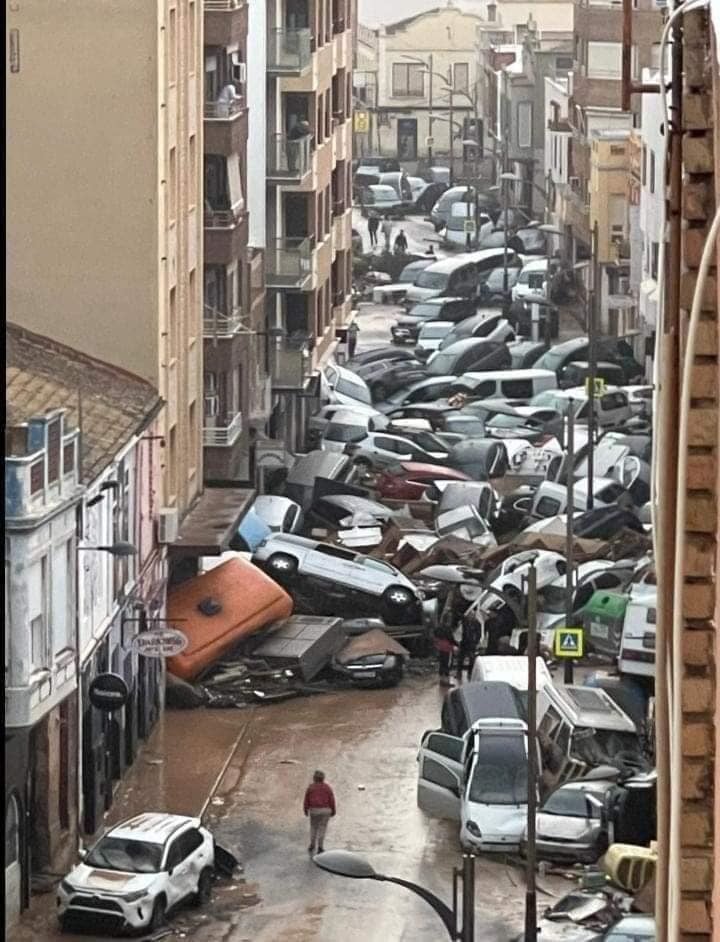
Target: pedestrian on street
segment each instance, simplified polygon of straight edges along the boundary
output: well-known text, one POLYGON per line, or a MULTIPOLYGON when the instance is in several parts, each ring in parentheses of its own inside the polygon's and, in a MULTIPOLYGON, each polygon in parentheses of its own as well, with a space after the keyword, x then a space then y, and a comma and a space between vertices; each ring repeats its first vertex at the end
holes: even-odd
POLYGON ((357 343, 357 336, 360 330, 357 323, 354 319, 348 327, 348 338, 347 342, 348 346, 348 359, 351 360, 354 355, 357 343))
POLYGON ((335 816, 336 810, 335 797, 332 789, 325 781, 325 773, 319 770, 314 772, 313 781, 306 790, 303 807, 305 816, 309 816, 310 822, 310 844, 308 849, 310 854, 314 854, 316 846, 319 853, 324 851, 324 840, 329 818, 335 816))
POLYGON ((438 655, 438 662, 439 684, 442 686, 451 686, 450 676, 452 656, 457 650, 457 646, 452 627, 446 620, 441 619, 440 623, 434 631, 434 645, 438 655))
POLYGON ((395 254, 403 254, 407 251, 408 243, 407 238, 405 234, 403 229, 401 228, 395 240, 394 245, 394 250, 395 254))
POLYGON ((391 238, 393 229, 393 225, 389 215, 386 215, 381 225, 381 230, 383 234, 385 242, 385 251, 389 252, 391 245, 391 238))
POLYGON ((461 637, 458 654, 456 669, 456 681, 461 684, 463 669, 467 671, 467 679, 470 681, 477 649, 479 642, 479 627, 472 616, 462 617, 461 637))
POLYGON ((377 233, 380 223, 379 217, 373 212, 371 212, 368 221, 368 231, 370 239, 370 245, 372 249, 377 245, 378 241, 377 233))

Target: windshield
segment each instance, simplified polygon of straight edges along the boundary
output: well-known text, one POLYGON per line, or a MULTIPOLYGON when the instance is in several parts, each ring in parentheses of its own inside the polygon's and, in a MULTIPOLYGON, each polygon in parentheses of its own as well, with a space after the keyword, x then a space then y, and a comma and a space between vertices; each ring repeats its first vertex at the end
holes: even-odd
POLYGON ((446 453, 447 449, 442 441, 430 433, 429 432, 415 432, 412 436, 412 440, 420 447, 429 452, 437 452, 446 453))
POLYGON ((469 802, 506 805, 527 803, 527 757, 524 734, 495 734, 482 732, 477 734, 478 747, 469 790, 469 802))
POLYGON ((488 420, 487 427, 502 428, 516 428, 527 424, 524 417, 517 417, 503 414, 499 414, 488 420))
POLYGON ((464 419, 462 418, 449 418, 446 423, 448 432, 458 433, 478 437, 483 437, 485 431, 484 424, 481 420, 473 418, 464 419))
POLYGON ((420 274, 415 283, 419 287, 431 289, 444 289, 448 282, 448 274, 439 272, 431 272, 426 270, 420 274))
POLYGON ((160 871, 163 846, 129 839, 124 839, 113 837, 105 837, 99 841, 84 861, 86 865, 111 870, 139 873, 156 873, 160 871))
POLYGON ((325 439, 331 441, 345 443, 361 440, 367 433, 364 427, 331 422, 328 426, 325 433, 325 439))
MULTIPOLYGON (((586 800, 586 795, 590 793, 582 790, 561 788, 550 796, 542 807, 541 812, 547 814, 583 818, 591 817, 599 820, 601 808, 586 800)), ((600 801, 602 796, 594 793, 593 797, 600 801)))
POLYGON ((569 412, 570 399, 565 397, 555 395, 550 391, 537 394, 530 401, 530 405, 550 408, 564 415, 569 412))
POLYGON ((419 336, 421 340, 434 339, 438 339, 443 337, 447 334, 449 329, 448 326, 439 326, 429 325, 422 328, 419 336))
POLYGON ((413 266, 407 266, 401 273, 399 277, 399 283, 413 283, 418 273, 418 269, 413 266))
POLYGON ((364 403, 371 404, 372 400, 369 392, 365 387, 344 378, 339 378, 335 387, 339 393, 364 403))
POLYGON ((455 353, 445 353, 439 352, 432 360, 427 369, 429 374, 439 376, 452 374, 458 357, 455 353))
POLYGON ((397 195, 394 189, 390 186, 379 185, 370 186, 370 191, 376 200, 392 200, 397 199, 397 195))

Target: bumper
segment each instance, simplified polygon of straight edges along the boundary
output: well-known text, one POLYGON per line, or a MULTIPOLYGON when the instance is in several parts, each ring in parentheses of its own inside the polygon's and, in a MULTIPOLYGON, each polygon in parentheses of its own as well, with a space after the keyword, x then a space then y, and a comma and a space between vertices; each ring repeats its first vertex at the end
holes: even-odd
POLYGON ((391 333, 393 341, 397 343, 402 343, 415 342, 417 339, 417 334, 415 334, 407 328, 391 328, 391 333))
POLYGON ((460 841, 463 848, 467 848, 473 852, 492 853, 498 853, 517 852, 520 846, 520 835, 516 836, 488 833, 479 837, 471 833, 463 823, 460 833, 460 841))
POLYGON ((543 839, 536 839, 536 854, 542 859, 561 862, 572 861, 589 864, 596 863, 602 855, 603 851, 598 847, 589 845, 585 843, 560 843, 543 839))
POLYGON ((155 898, 149 895, 133 902, 127 902, 116 897, 106 897, 82 893, 66 894, 60 890, 57 897, 57 916, 68 924, 90 926, 118 931, 137 929, 148 926, 151 920, 155 898))

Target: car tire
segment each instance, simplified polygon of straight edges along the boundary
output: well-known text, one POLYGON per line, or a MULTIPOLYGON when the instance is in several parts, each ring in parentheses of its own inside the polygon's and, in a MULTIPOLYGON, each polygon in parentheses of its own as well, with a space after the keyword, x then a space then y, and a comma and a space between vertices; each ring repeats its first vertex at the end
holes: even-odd
POLYGON ((296 574, 298 567, 298 563, 296 559, 288 554, 280 553, 276 553, 269 558, 266 565, 269 572, 275 575, 291 578, 296 574))
POLYGON ((160 895, 155 901, 148 926, 149 932, 154 932, 162 928, 166 922, 166 905, 165 898, 160 895))
POLYGON ((384 400, 387 396, 387 387, 382 383, 375 383, 371 388, 372 397, 374 401, 380 401, 384 400))
POLYGON ((408 589, 399 585, 391 585, 383 592, 383 599, 387 607, 392 611, 396 611, 405 609, 411 605, 415 600, 413 593, 408 589))
POLYGON ((209 903, 212 897, 212 882, 213 876, 211 868, 206 868, 201 871, 199 877, 197 890, 192 899, 192 904, 198 908, 209 903))

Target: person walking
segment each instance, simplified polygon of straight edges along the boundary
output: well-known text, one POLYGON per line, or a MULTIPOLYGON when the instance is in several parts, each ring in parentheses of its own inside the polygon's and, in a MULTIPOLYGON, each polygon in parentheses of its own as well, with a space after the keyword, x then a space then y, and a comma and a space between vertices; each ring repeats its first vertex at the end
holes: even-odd
POLYGON ((457 645, 454 634, 458 589, 454 584, 450 589, 444 603, 443 608, 434 633, 434 646, 438 654, 439 683, 443 686, 451 686, 450 675, 452 656, 457 649, 457 645))
POLYGON ((370 243, 371 249, 377 245, 378 241, 377 233, 380 224, 380 220, 376 213, 371 212, 368 219, 368 231, 370 239, 370 243))
POLYGON ((385 242, 385 251, 389 252, 391 245, 391 238, 393 229, 393 225, 389 215, 386 215, 381 225, 381 230, 383 234, 385 242))
POLYGON ((403 229, 401 228, 395 240, 394 245, 394 250, 395 254, 403 254, 407 251, 408 243, 407 238, 405 234, 403 229))
POLYGON ((319 853, 324 851, 323 845, 328 822, 331 817, 335 816, 336 806, 333 790, 325 781, 325 774, 319 770, 314 772, 313 781, 308 787, 305 793, 303 808, 305 816, 310 819, 310 844, 308 850, 310 854, 314 854, 316 846, 319 853))
POLYGON ((348 346, 348 359, 351 360, 354 355, 357 343, 357 336, 360 331, 357 321, 353 320, 348 327, 348 338, 347 342, 348 346))
POLYGON ((467 671, 467 679, 470 681, 475 657, 480 638, 479 626, 472 615, 462 617, 461 624, 461 638, 457 657, 456 676, 457 684, 461 683, 463 670, 467 671))

